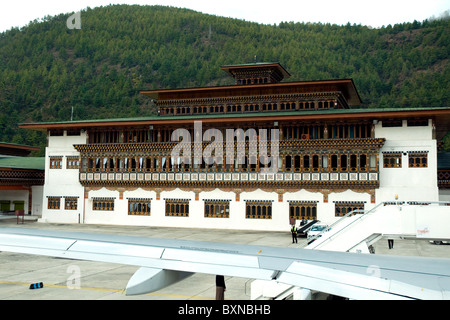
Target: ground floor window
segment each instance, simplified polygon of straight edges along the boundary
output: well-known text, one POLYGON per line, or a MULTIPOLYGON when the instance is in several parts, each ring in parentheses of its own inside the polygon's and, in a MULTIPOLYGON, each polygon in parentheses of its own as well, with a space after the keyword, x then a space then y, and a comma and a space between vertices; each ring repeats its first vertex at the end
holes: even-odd
POLYGON ((189 215, 189 200, 187 199, 166 199, 165 202, 165 216, 179 216, 188 217, 189 215))
POLYGON ((78 199, 75 197, 69 197, 65 198, 65 209, 68 210, 77 210, 77 205, 78 199))
POLYGON ((48 209, 60 209, 60 207, 61 197, 48 197, 48 209))
POLYGON ((335 215, 336 217, 343 216, 352 211, 357 209, 364 210, 364 202, 350 201, 344 201, 340 202, 335 202, 335 215))
POLYGON ((93 199, 93 210, 102 211, 114 211, 114 198, 99 198, 97 199, 93 199))
POLYGON ((272 217, 272 201, 261 201, 259 200, 255 201, 250 200, 246 201, 246 218, 251 219, 271 219, 272 217))
POLYGON ((230 201, 228 200, 205 200, 204 203, 204 217, 217 218, 229 218, 229 207, 230 201))
POLYGON ((289 217, 292 219, 301 220, 305 219, 306 220, 317 220, 317 202, 315 201, 289 201, 289 217))
POLYGON ((151 199, 128 199, 128 215, 145 215, 150 216, 151 212, 151 199))

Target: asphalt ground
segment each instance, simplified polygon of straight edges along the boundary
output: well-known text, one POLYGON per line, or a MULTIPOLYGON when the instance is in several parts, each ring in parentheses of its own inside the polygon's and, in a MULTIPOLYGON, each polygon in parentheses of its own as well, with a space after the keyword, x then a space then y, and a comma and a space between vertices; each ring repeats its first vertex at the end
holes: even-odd
MULTIPOLYGON (((135 296, 126 296, 124 291, 127 283, 138 267, 108 263, 74 260, 4 252, 0 252, 0 300, 192 300, 215 300, 215 275, 195 274, 182 281, 167 287, 157 292, 135 296), (43 288, 30 290, 30 284, 43 282, 43 288)), ((220 242, 279 247, 304 247, 306 238, 298 238, 298 244, 292 244, 290 232, 274 232, 231 230, 145 227, 137 226, 86 225, 78 224, 52 224, 28 221, 18 225, 15 219, 0 220, 0 227, 19 227, 92 233, 100 233, 186 240, 220 242)), ((435 245, 425 240, 395 239, 393 249, 388 248, 387 239, 382 239, 374 244, 375 254, 421 256, 450 258, 450 245, 435 245)), ((250 300, 250 286, 253 279, 233 277, 225 277, 227 289, 225 293, 225 300, 250 300)))

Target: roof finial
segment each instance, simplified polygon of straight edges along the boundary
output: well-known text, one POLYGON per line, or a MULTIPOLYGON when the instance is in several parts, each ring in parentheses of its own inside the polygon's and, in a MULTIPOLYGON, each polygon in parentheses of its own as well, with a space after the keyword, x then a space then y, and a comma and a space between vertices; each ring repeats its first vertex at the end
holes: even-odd
POLYGON ((257 56, 255 54, 254 58, 254 62, 256 65, 257 60, 257 56))

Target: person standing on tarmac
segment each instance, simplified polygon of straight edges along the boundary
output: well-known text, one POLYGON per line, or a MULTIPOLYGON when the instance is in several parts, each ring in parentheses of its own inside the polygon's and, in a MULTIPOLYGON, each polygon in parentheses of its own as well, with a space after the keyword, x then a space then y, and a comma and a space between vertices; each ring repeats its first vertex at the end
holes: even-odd
POLYGON ((216 300, 225 300, 224 293, 226 289, 225 280, 223 275, 216 275, 216 300))
POLYGON ((291 231, 292 235, 292 242, 293 244, 295 240, 295 243, 298 243, 297 238, 297 230, 295 226, 295 225, 296 224, 292 225, 291 231))

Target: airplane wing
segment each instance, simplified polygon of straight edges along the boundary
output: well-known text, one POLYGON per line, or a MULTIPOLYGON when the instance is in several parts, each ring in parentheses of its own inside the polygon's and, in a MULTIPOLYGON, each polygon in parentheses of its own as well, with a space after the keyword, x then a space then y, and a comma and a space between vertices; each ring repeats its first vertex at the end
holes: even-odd
POLYGON ((192 241, 98 234, 53 231, 30 228, 0 228, 0 251, 42 255, 63 258, 106 262, 132 265, 141 267, 132 277, 127 286, 126 295, 141 294, 155 291, 182 279, 193 273, 204 273, 274 281, 355 299, 450 299, 450 259, 436 258, 390 256, 289 248, 192 241))

